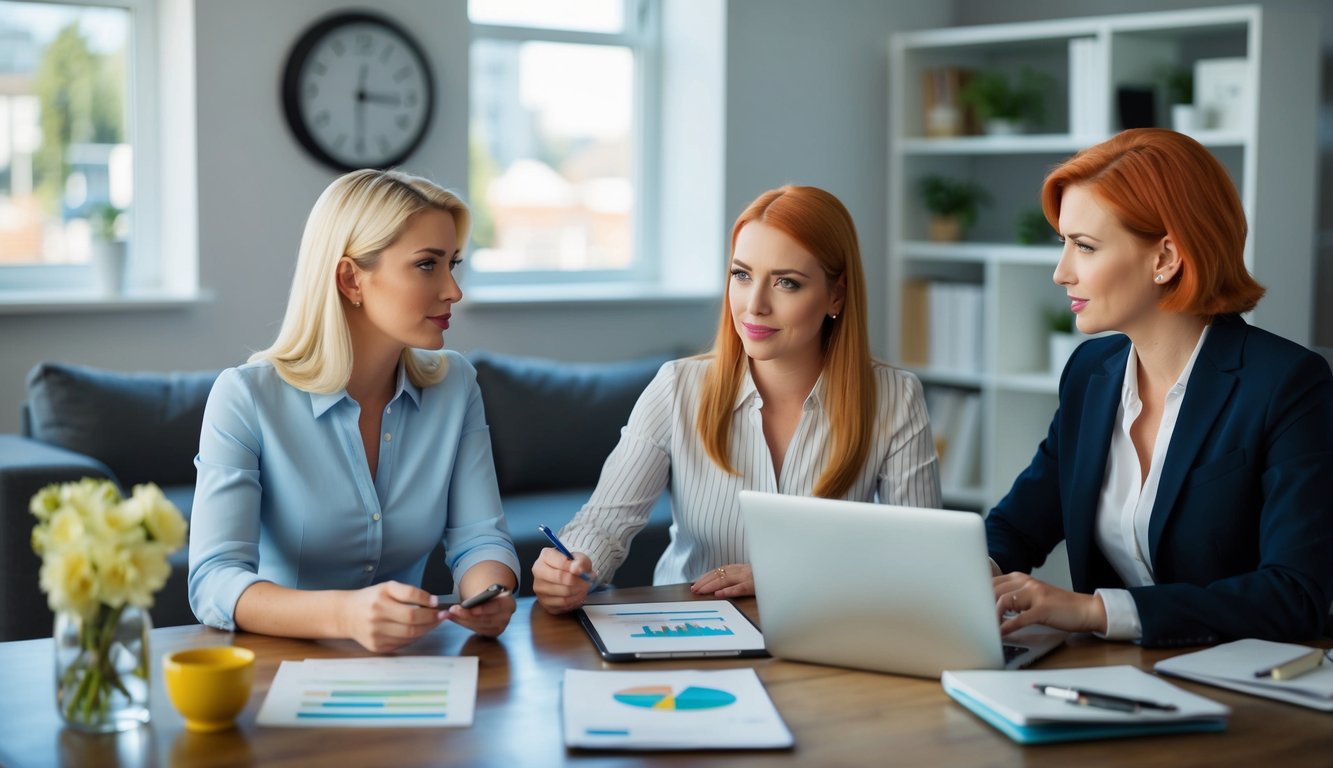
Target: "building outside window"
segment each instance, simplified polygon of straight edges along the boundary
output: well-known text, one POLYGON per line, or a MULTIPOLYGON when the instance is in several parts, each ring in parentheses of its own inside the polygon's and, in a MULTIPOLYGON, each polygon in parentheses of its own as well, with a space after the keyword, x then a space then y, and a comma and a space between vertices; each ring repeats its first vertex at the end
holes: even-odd
POLYGON ((0 290, 68 289, 72 286, 96 286, 91 268, 97 241, 131 241, 135 199, 132 86, 134 6, 83 5, 0 0, 0 290))
POLYGON ((576 3, 551 3, 544 0, 468 0, 472 30, 470 60, 469 201, 475 214, 468 274, 474 286, 649 280, 657 273, 644 246, 655 226, 651 211, 655 132, 650 128, 656 96, 654 7, 649 0, 582 0, 576 3))

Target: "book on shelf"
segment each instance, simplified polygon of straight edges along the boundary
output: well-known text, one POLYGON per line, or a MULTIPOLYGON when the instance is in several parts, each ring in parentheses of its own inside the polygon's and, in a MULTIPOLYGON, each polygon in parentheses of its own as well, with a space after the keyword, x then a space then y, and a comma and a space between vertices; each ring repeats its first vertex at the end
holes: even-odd
POLYGON ((906 365, 925 366, 929 361, 929 281, 913 279, 904 281, 901 294, 901 346, 900 359, 906 365))
POLYGON ((923 135, 933 138, 947 138, 976 133, 971 111, 958 96, 970 77, 970 71, 956 67, 942 67, 925 70, 922 74, 922 97, 923 135))
POLYGON ((1099 137, 1105 135, 1108 126, 1106 96, 1099 85, 1104 82, 1106 63, 1103 42, 1095 37, 1081 37, 1069 39, 1069 134, 1075 137, 1099 137))
POLYGON ((980 470, 981 392, 932 385, 925 390, 926 404, 934 441, 940 464, 941 483, 947 488, 956 489, 973 487, 979 482, 980 470))
POLYGON ((984 339, 983 312, 984 296, 981 284, 937 280, 929 282, 926 292, 928 327, 926 347, 929 366, 940 370, 970 373, 983 371, 984 339))

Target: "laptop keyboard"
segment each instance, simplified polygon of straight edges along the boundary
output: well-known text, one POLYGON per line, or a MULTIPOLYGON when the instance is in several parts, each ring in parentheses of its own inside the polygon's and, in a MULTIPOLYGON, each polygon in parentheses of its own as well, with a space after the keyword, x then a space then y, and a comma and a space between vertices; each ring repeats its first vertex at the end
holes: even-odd
POLYGON ((1029 650, 1026 646, 1003 644, 1003 651, 1004 661, 1006 664, 1029 650))

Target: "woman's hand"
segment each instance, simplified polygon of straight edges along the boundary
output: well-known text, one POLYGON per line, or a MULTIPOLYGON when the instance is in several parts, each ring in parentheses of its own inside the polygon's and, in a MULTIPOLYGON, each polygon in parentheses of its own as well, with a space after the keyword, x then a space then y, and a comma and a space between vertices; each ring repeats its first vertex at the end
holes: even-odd
POLYGON ((549 612, 555 614, 567 612, 582 606, 586 600, 593 574, 590 558, 586 554, 579 552, 573 553, 575 559, 570 561, 553 548, 544 548, 532 568, 534 593, 539 603, 549 612))
MULTIPOLYGON (((485 637, 497 637, 503 632, 516 609, 516 602, 511 591, 507 591, 479 605, 472 608, 464 608, 460 605, 453 605, 448 610, 448 617, 455 623, 471 630, 478 635, 485 637)), ((459 595, 465 600, 468 596, 459 595)))
POLYGON ((1027 625, 1040 624, 1069 632, 1105 632, 1107 627, 1106 611, 1101 599, 1096 596, 1073 592, 1052 586, 1020 571, 994 577, 993 582, 997 614, 1001 619, 1000 633, 1008 634, 1027 625), (1006 612, 1018 614, 1006 619, 1006 612))
POLYGON ((752 570, 748 564, 731 563, 709 571, 697 578, 691 585, 691 591, 695 594, 710 594, 715 597, 724 598, 750 596, 755 594, 752 570))
POLYGON ((377 653, 388 653, 409 644, 451 618, 449 611, 440 609, 437 598, 424 590, 402 583, 391 581, 344 593, 340 622, 343 636, 351 638, 368 650, 377 653))

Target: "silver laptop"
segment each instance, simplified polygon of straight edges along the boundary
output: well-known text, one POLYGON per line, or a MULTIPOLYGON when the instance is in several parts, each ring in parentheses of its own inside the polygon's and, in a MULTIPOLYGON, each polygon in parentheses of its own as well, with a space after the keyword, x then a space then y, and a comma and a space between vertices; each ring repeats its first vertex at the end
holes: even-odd
POLYGON ((774 657, 925 677, 938 677, 946 669, 1015 669, 1026 665, 1063 643, 1066 633, 1043 627, 1028 627, 1001 639, 982 519, 976 513, 904 507, 747 491, 738 494, 755 582, 760 623, 768 652, 774 657))

